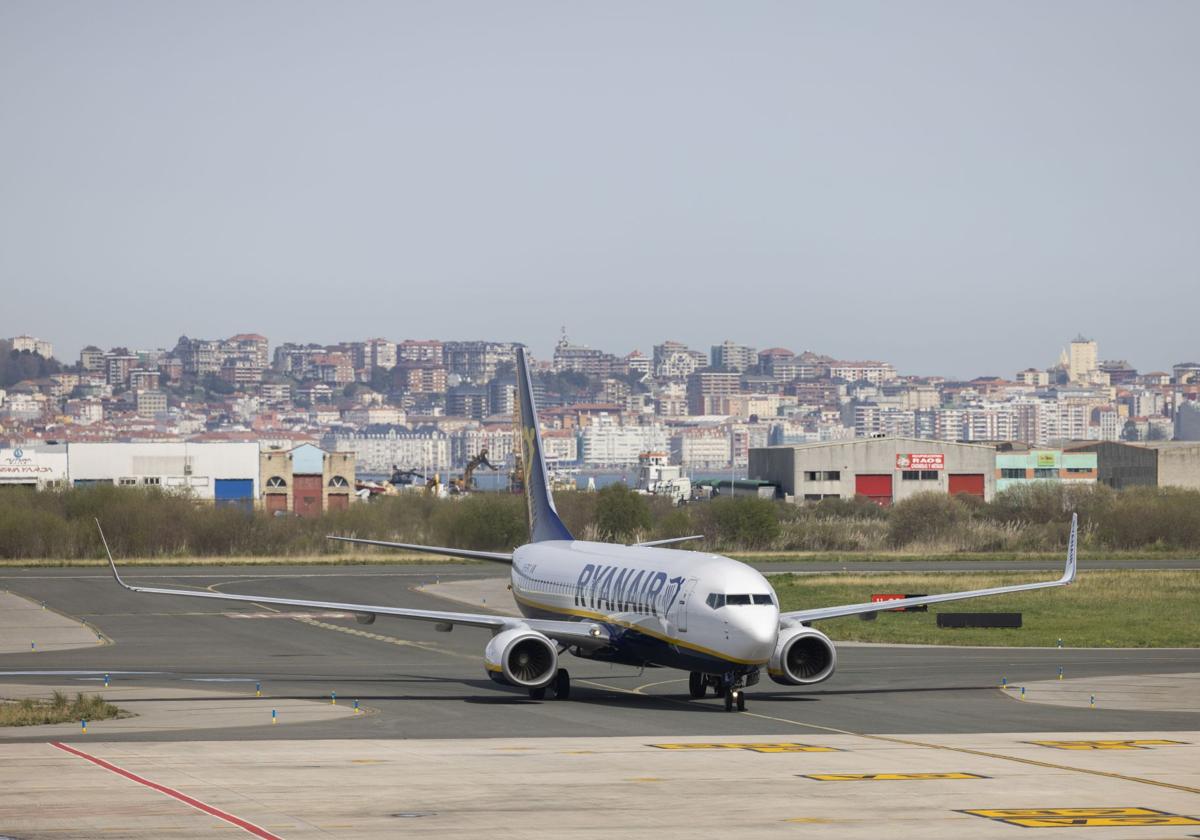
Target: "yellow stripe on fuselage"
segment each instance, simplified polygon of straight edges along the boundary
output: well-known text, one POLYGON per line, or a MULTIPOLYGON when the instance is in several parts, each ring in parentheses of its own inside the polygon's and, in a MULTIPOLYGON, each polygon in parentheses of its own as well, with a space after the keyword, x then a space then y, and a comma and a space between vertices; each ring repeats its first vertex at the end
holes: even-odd
POLYGON ((528 606, 575 618, 594 620, 627 628, 668 643, 736 664, 751 665, 765 665, 768 660, 749 660, 732 657, 727 654, 666 635, 647 628, 641 625, 619 619, 612 616, 587 610, 567 609, 538 602, 518 594, 514 587, 512 594, 515 600, 528 606))

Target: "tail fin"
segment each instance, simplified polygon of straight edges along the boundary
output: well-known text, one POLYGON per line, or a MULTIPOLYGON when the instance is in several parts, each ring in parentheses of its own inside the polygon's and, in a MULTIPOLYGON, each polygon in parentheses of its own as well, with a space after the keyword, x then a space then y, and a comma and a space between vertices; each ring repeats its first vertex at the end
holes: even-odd
POLYGON ((524 483, 529 515, 531 542, 574 539, 559 517, 554 503, 543 455, 543 447, 533 397, 531 376, 524 348, 517 347, 519 404, 521 432, 521 448, 524 483))

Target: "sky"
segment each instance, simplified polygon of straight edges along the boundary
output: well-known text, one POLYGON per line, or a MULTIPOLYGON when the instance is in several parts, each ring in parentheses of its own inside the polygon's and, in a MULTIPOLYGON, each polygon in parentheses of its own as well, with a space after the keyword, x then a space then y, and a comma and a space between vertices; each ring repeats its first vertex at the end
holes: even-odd
POLYGON ((703 349, 723 340, 893 362, 902 374, 1011 375, 1020 368, 1049 365, 1077 332, 1098 340, 1101 358, 1124 358, 1145 371, 1200 357, 1196 320, 1200 288, 1200 2, 859 2, 404 2, 7 0, 0 5, 0 337, 28 333, 53 340, 59 357, 73 358, 83 344, 171 347, 181 334, 212 339, 252 330, 278 342, 421 338, 517 340, 546 358, 564 325, 572 341, 622 354, 673 338, 703 349))

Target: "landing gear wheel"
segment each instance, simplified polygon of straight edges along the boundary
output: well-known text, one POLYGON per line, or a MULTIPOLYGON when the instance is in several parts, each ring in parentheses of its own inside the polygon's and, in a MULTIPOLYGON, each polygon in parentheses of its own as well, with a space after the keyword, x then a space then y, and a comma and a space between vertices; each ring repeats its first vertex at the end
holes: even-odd
POLYGON ((691 672, 689 676, 689 692, 691 697, 695 699, 703 698, 705 696, 707 685, 704 674, 697 672, 691 672))
POLYGON ((722 682, 718 682, 713 685, 714 695, 718 698, 727 696, 727 688, 722 682))
POLYGON ((546 687, 545 686, 538 688, 530 688, 528 692, 531 699, 536 700, 544 700, 546 695, 546 687))
POLYGON ((733 692, 726 692, 724 695, 724 705, 725 711, 729 712, 733 710, 734 704, 734 699, 733 692))
POLYGON ((744 711, 746 707, 745 700, 744 692, 740 690, 736 692, 736 707, 739 712, 744 711))
POLYGON ((560 700, 565 700, 569 698, 570 694, 570 681, 569 672, 565 669, 559 669, 552 684, 553 688, 554 698, 560 700))

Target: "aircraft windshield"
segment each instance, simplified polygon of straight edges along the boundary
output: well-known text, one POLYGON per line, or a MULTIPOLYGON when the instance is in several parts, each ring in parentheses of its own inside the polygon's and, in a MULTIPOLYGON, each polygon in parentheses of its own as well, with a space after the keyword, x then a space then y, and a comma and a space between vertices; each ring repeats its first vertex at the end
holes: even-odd
POLYGON ((770 594, 731 594, 711 593, 705 601, 712 609, 719 609, 727 605, 774 605, 774 600, 770 594))

